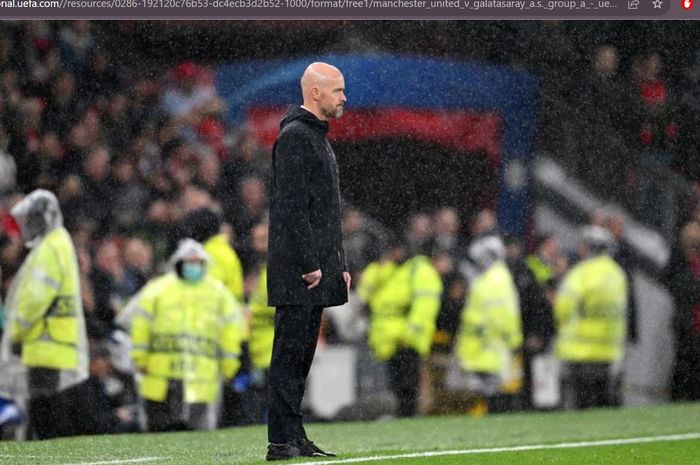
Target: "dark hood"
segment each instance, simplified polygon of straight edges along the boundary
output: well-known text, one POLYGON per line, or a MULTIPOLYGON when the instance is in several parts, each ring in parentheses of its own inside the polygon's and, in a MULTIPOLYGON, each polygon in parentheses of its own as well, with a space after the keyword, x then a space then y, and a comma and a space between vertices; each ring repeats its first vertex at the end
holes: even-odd
POLYGON ((289 107, 284 117, 280 123, 280 130, 295 120, 300 120, 312 128, 325 134, 328 132, 328 122, 319 120, 314 114, 303 108, 295 105, 289 107))

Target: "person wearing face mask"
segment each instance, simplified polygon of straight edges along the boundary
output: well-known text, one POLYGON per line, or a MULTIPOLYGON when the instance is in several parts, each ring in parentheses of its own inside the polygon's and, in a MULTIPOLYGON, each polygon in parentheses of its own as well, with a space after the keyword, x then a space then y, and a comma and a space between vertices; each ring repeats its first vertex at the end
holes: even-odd
POLYGON ((38 189, 32 192, 12 208, 11 214, 20 227, 22 239, 30 251, 11 284, 6 304, 7 320, 0 353, 0 384, 14 383, 14 386, 0 388, 19 398, 28 397, 27 413, 29 422, 28 437, 32 439, 48 439, 72 434, 72 421, 69 415, 67 390, 88 378, 88 359, 86 329, 80 294, 79 275, 75 249, 68 232, 63 226, 63 218, 56 196, 47 190, 38 189))
POLYGON ((512 409, 514 399, 505 394, 518 389, 512 384, 517 384, 510 374, 523 340, 521 326, 519 297, 511 274, 505 262, 506 252, 503 242, 500 237, 490 234, 476 239, 469 246, 468 255, 477 270, 476 276, 472 279, 466 303, 462 313, 461 325, 455 349, 458 360, 465 375, 468 390, 485 398, 489 412, 500 412, 512 409))
POLYGON ((239 370, 241 346, 240 321, 243 311, 221 282, 207 275, 208 256, 201 244, 191 239, 184 239, 170 259, 171 271, 150 281, 139 293, 131 323, 132 348, 131 356, 139 372, 139 392, 145 403, 146 424, 149 431, 164 431, 213 429, 216 421, 214 405, 219 393, 220 377, 230 381, 239 370))

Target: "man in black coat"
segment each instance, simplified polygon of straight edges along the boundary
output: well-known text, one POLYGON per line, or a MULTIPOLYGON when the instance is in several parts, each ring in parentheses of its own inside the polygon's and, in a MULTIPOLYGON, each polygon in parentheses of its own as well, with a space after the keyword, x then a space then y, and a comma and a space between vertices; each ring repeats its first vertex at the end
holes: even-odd
POLYGON ((270 223, 268 265, 268 305, 276 307, 274 344, 269 374, 269 411, 267 460, 280 460, 303 456, 334 456, 319 449, 306 436, 302 420, 301 405, 306 381, 315 351, 323 307, 345 304, 350 283, 342 245, 340 192, 337 162, 333 151, 327 140, 328 120, 342 116, 345 100, 343 74, 336 68, 324 63, 313 63, 307 67, 301 79, 304 106, 290 107, 281 123, 280 133, 273 149, 273 170, 270 209, 270 223))

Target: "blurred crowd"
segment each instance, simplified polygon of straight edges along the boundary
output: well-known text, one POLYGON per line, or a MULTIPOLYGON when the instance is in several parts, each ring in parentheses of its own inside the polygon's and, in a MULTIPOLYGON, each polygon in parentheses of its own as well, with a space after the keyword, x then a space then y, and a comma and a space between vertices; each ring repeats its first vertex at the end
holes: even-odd
POLYGON ((568 152, 566 164, 574 169, 577 175, 605 199, 622 205, 643 221, 667 236, 675 234, 679 225, 685 186, 695 186, 700 179, 700 165, 697 124, 700 117, 700 49, 691 55, 690 64, 668 63, 663 54, 652 49, 635 57, 622 56, 615 46, 606 43, 592 50, 589 68, 563 89, 554 89, 549 114, 553 119, 558 114, 567 113, 568 122, 554 121, 550 129, 568 135, 571 139, 555 148, 550 145, 547 150, 568 152), (676 74, 680 68, 683 78, 671 79, 672 69, 676 74))
MULTIPOLYGON (((27 193, 39 187, 55 193, 76 251, 90 359, 87 389, 96 403, 95 416, 105 415, 76 432, 120 432, 141 430, 135 409, 139 397, 124 336, 130 331, 119 320, 138 291, 170 268, 180 240, 190 236, 202 243, 220 235, 241 261, 241 290, 232 294, 241 305, 249 331, 268 331, 272 320, 260 287, 264 274, 270 155, 244 127, 229 127, 225 117, 225 104, 216 92, 211 68, 188 61, 171 63, 152 73, 135 73, 130 64, 112 59, 113 48, 90 21, 51 22, 32 21, 0 25, 0 281, 2 298, 28 252, 22 244, 20 227, 9 212, 27 193), (214 216, 213 225, 199 216, 204 210, 214 216), (198 225, 207 224, 206 232, 192 227, 196 216, 198 225)), ((369 349, 387 368, 390 387, 400 401, 396 414, 502 411, 533 408, 586 407, 579 395, 560 392, 560 380, 605 378, 605 383, 591 387, 605 393, 591 405, 620 405, 620 362, 626 341, 637 338, 631 252, 625 242, 623 217, 612 210, 600 211, 589 221, 595 229, 582 235, 581 250, 563 250, 556 235, 544 235, 529 241, 501 234, 494 212, 487 209, 461 219, 456 209, 447 206, 436 211, 415 213, 400 233, 386 231, 380 224, 350 206, 343 213, 343 234, 348 265, 356 287, 353 312, 370 328, 351 342, 369 349), (614 297, 616 350, 602 358, 603 366, 581 368, 573 362, 570 374, 553 373, 554 340, 562 327, 556 311, 558 290, 575 267, 591 258, 591 253, 608 256, 624 275, 614 297), (478 345, 485 326, 472 322, 475 288, 487 294, 493 287, 511 292, 499 309, 510 323, 493 357, 478 345), (381 302, 392 302, 396 290, 413 286, 421 292, 400 296, 405 315, 382 314, 381 302), (379 329, 400 334, 388 348, 379 344, 390 339, 379 329), (552 387, 545 393, 532 389, 536 380, 552 387), (410 281, 414 269, 420 269, 421 280, 410 281), (480 357, 497 362, 472 365, 480 357), (373 263, 377 281, 370 284, 373 263)), ((590 124, 582 172, 601 173, 600 166, 614 171, 595 177, 603 189, 627 189, 627 182, 609 182, 637 167, 635 182, 647 200, 646 209, 658 209, 661 228, 668 208, 656 165, 673 166, 697 181, 697 132, 699 64, 690 69, 694 85, 679 99, 663 80, 663 62, 659 54, 646 55, 635 63, 633 83, 622 83, 617 72, 618 56, 614 47, 604 46, 594 52, 592 69, 577 103, 590 124), (602 125, 621 130, 611 138, 594 136, 602 125), (644 163, 611 151, 623 146, 627 153, 644 153, 644 163)), ((683 226, 666 280, 681 308, 673 326, 680 343, 677 360, 699 373, 697 343, 700 326, 694 287, 700 280, 700 219, 683 226)), ((264 391, 251 348, 244 348, 241 372, 223 392, 219 426, 264 421, 264 391)), ((674 377, 674 399, 698 398, 696 379, 687 377, 688 367, 681 366, 674 377)), ((342 324, 326 321, 322 335, 326 342, 347 342, 342 324)))

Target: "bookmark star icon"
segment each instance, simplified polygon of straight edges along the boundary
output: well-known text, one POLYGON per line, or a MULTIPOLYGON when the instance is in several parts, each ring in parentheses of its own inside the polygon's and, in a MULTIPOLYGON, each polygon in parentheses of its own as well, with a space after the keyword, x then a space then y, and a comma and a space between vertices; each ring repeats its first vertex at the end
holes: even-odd
POLYGON ((652 1, 654 8, 655 9, 659 9, 662 7, 663 1, 661 0, 654 0, 652 1))

